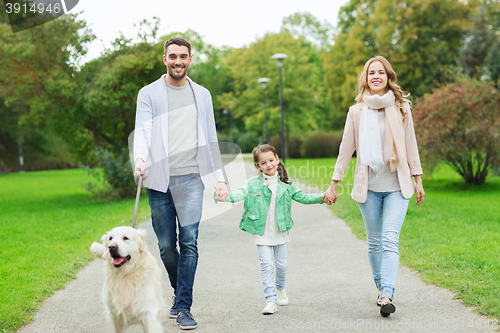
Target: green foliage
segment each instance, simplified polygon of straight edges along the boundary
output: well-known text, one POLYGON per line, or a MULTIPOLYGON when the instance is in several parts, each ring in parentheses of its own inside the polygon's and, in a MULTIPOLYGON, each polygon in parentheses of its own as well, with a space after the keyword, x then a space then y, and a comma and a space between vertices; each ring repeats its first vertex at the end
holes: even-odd
MULTIPOLYGON (((293 136, 285 136, 285 145, 287 158, 298 158, 302 157, 302 139, 298 136, 293 136)), ((276 150, 279 156, 281 156, 281 139, 279 135, 270 138, 270 143, 276 150)))
POLYGON ((500 87, 500 38, 493 43, 488 52, 487 59, 485 63, 485 67, 489 69, 489 75, 498 90, 500 87))
POLYGON ((475 21, 468 36, 468 40, 461 52, 459 60, 465 74, 472 77, 476 77, 480 72, 481 68, 487 64, 493 62, 488 58, 490 50, 493 52, 492 47, 498 48, 498 45, 495 45, 498 38, 495 38, 495 34, 491 27, 487 21, 485 15, 483 14, 475 21))
POLYGON ((67 167, 71 161, 67 153, 68 145, 60 143, 61 127, 70 132, 72 123, 68 121, 66 126, 61 126, 59 121, 68 119, 70 111, 78 97, 75 93, 77 66, 85 52, 85 45, 95 37, 88 30, 85 22, 77 19, 75 15, 65 15, 57 19, 22 32, 13 33, 6 21, 0 20, 0 59, 0 112, 9 116, 2 116, 2 137, 9 146, 4 148, 5 156, 1 158, 6 161, 6 168, 11 169, 17 157, 17 137, 21 134, 27 169, 67 167))
POLYGON ((21 140, 24 163, 24 170, 28 171, 48 169, 59 169, 63 168, 74 167, 75 163, 72 157, 68 152, 68 144, 54 133, 47 130, 46 126, 40 125, 31 129, 18 125, 17 114, 10 108, 4 105, 0 98, 0 124, 2 124, 0 131, 0 172, 8 172, 20 170, 19 154, 19 140, 21 140))
POLYGON ((303 152, 303 156, 309 158, 318 158, 333 157, 337 156, 339 152, 339 148, 342 138, 342 133, 331 134, 322 132, 314 132, 304 140, 302 147, 303 152))
POLYGON ((478 184, 484 184, 489 168, 500 165, 500 117, 498 113, 498 105, 500 105, 500 92, 490 83, 485 83, 471 78, 464 78, 459 82, 450 84, 436 90, 418 101, 414 111, 414 121, 422 159, 430 169, 434 168, 439 162, 444 161, 451 164, 467 183, 478 184))
MULTIPOLYGON (((76 277, 77 272, 88 262, 94 259, 89 247, 93 241, 98 241, 105 232, 118 225, 131 225, 134 208, 134 200, 98 202, 82 189, 80 184, 89 181, 89 176, 81 169, 65 170, 3 174, 0 177, 0 210, 4 219, 0 234, 0 301, 0 332, 16 332, 19 327, 31 321, 34 314, 43 301, 57 290, 65 287, 68 282, 76 277)), ((147 221, 149 212, 147 200, 141 200, 139 206, 138 221, 147 221)))
POLYGON ((298 158, 302 157, 302 148, 303 142, 300 136, 288 136, 286 150, 287 148, 287 157, 292 158, 298 158))
POLYGON ((291 34, 296 39, 303 38, 319 49, 328 50, 334 43, 334 28, 328 21, 321 22, 314 16, 307 12, 297 12, 282 19, 282 30, 284 30, 291 34))
POLYGON ((109 198, 118 199, 133 198, 135 195, 137 190, 137 186, 134 179, 128 148, 123 148, 117 158, 114 153, 113 154, 105 150, 98 150, 97 155, 99 159, 99 164, 102 169, 102 173, 95 169, 88 169, 90 174, 98 181, 85 183, 86 190, 102 198, 109 198))
POLYGON ((254 147, 258 146, 261 142, 259 138, 259 134, 255 132, 246 132, 248 133, 243 133, 237 136, 236 141, 236 143, 240 148, 243 153, 250 153, 254 147))
POLYGON ((0 95, 11 108, 20 113, 19 120, 20 124, 38 124, 47 120, 51 121, 62 113, 66 114, 74 103, 76 97, 74 93, 76 84, 74 76, 78 64, 81 58, 85 53, 84 46, 95 38, 86 27, 85 21, 77 20, 75 15, 69 14, 45 24, 17 33, 12 33, 9 25, 0 23, 0 58, 4 60, 0 66, 0 95))
POLYGON ((277 53, 285 53, 290 57, 285 59, 282 70, 285 123, 287 130, 291 133, 317 129, 319 124, 329 125, 325 120, 327 107, 321 82, 321 67, 320 52, 304 39, 295 39, 286 30, 278 34, 269 34, 247 47, 234 50, 228 55, 226 63, 231 77, 231 92, 217 97, 221 107, 231 109, 235 120, 243 121, 246 131, 264 133, 264 114, 262 86, 256 80, 264 76, 270 78, 266 91, 269 131, 271 137, 280 131, 279 84, 279 73, 277 63, 271 56, 277 53))
MULTIPOLYGON (((159 24, 157 20, 152 28, 148 22, 142 22, 139 34, 142 40, 138 43, 133 44, 122 36, 113 43, 114 50, 109 50, 101 57, 83 66, 77 76, 78 82, 77 94, 79 98, 66 122, 60 122, 72 130, 65 132, 68 140, 73 142, 73 146, 77 147, 81 145, 88 146, 91 139, 95 148, 107 150, 117 157, 127 144, 127 138, 134 129, 137 93, 140 89, 160 77, 165 68, 162 62, 163 43, 151 43, 147 40, 155 40, 159 24), (74 131, 80 134, 75 138, 74 131), (77 138, 81 142, 74 142, 77 138), (71 126, 67 122, 75 124, 71 126)), ((80 151, 80 159, 86 159, 86 151, 80 151)))

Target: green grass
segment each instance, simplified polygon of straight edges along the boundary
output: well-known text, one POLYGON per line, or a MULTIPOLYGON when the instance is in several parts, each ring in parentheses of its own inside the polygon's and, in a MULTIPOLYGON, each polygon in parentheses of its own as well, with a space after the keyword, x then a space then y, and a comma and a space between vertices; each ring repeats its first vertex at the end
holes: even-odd
MULTIPOLYGON (((89 248, 93 241, 98 241, 103 233, 118 225, 131 225, 134 207, 134 200, 98 202, 82 189, 81 184, 92 179, 81 169, 5 174, 0 175, 0 210, 2 218, 0 230, 0 331, 13 332, 21 325, 28 323, 44 299, 76 277, 76 273, 93 258, 89 248)), ((149 214, 147 198, 144 194, 140 204, 138 221, 147 219, 149 214)))
MULTIPOLYGON (((424 178, 425 201, 421 206, 416 206, 416 195, 411 199, 407 217, 403 226, 400 239, 400 258, 401 264, 416 270, 425 282, 435 284, 452 290, 464 304, 476 307, 480 314, 500 318, 500 226, 500 176, 488 176, 484 185, 478 186, 467 185, 457 173, 447 165, 443 165, 431 175, 424 178)), ((318 159, 314 160, 296 159, 288 159, 285 164, 292 178, 327 189, 330 181, 336 159, 318 159)), ((352 184, 355 159, 353 159, 343 183, 339 183, 339 192, 344 189, 335 205, 330 206, 336 215, 344 219, 358 238, 367 239, 362 219, 356 202, 350 198, 350 188, 346 184, 352 184)))

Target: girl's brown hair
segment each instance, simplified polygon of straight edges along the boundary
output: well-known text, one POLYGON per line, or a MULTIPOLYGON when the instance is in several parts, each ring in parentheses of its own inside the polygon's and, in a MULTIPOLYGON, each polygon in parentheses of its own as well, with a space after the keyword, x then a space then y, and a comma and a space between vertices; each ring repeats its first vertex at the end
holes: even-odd
MULTIPOLYGON (((259 170, 260 170, 259 165, 259 160, 258 158, 261 153, 270 152, 270 151, 275 155, 273 156, 278 157, 276 151, 274 147, 268 144, 261 144, 253 149, 252 153, 253 155, 254 166, 259 170)), ((277 169, 280 179, 283 183, 290 184, 291 184, 291 180, 290 180, 285 168, 281 161, 278 164, 277 169)))
POLYGON ((411 107, 411 101, 407 98, 410 94, 405 94, 397 83, 397 76, 394 70, 389 62, 385 57, 379 55, 370 59, 366 62, 362 71, 358 78, 358 81, 356 89, 358 93, 355 99, 357 103, 363 102, 363 96, 369 91, 368 80, 368 71, 371 64, 378 61, 382 64, 385 70, 387 77, 387 89, 392 90, 394 94, 395 98, 395 102, 400 111, 403 116, 403 120, 405 120, 407 115, 405 110, 403 106, 406 101, 411 107))

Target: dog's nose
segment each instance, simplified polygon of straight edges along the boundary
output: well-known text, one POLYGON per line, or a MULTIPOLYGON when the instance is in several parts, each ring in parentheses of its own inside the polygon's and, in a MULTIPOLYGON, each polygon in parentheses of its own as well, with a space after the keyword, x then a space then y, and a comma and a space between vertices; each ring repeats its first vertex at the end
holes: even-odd
POLYGON ((117 249, 117 245, 115 244, 111 245, 108 246, 109 250, 116 250, 117 249))

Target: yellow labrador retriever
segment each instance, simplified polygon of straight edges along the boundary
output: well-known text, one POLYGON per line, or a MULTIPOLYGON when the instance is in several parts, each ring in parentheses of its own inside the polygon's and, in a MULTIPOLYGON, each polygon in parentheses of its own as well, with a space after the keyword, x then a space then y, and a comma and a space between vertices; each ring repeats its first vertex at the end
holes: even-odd
POLYGON ((151 333, 158 333, 162 332, 160 312, 163 307, 161 282, 160 281, 160 270, 156 260, 147 248, 145 239, 146 233, 142 230, 137 230, 131 227, 121 226, 113 229, 101 237, 102 244, 94 242, 90 248, 96 257, 105 260, 104 269, 105 280, 104 287, 104 303, 107 307, 115 332, 119 333, 131 325, 138 324, 142 325, 144 332, 151 333))

